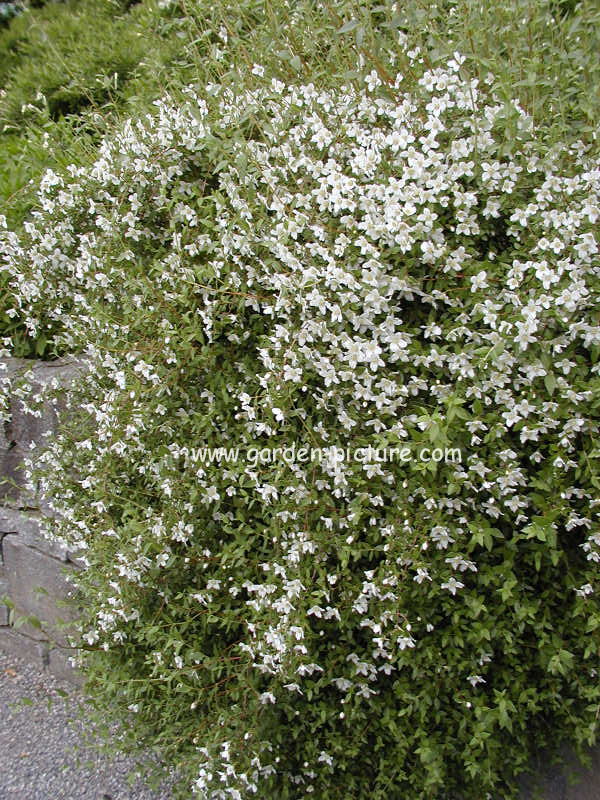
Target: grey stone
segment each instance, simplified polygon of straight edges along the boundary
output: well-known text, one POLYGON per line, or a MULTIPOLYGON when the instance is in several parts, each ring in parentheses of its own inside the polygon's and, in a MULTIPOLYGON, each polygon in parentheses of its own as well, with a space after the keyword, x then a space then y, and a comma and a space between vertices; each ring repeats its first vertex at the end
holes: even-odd
POLYGON ((33 363, 35 363, 31 361, 23 358, 3 357, 0 361, 2 371, 10 375, 11 375, 18 371, 25 369, 33 363))
POLYGON ((0 451, 2 452, 10 447, 10 443, 6 435, 6 430, 9 424, 5 422, 0 427, 0 451))
POLYGON ((42 446, 48 442, 48 435, 56 432, 58 420, 54 408, 47 402, 39 409, 40 416, 36 416, 28 412, 20 399, 13 399, 11 403, 11 420, 5 427, 5 435, 9 445, 14 442, 18 444, 27 446, 33 444, 42 446))
POLYGON ((0 448, 0 502, 4 502, 9 501, 14 504, 22 506, 26 495, 24 474, 22 464, 23 460, 28 454, 21 445, 15 444, 3 449, 0 448))
POLYGON ((33 638, 41 637, 47 633, 62 645, 66 643, 67 630, 63 630, 63 622, 68 623, 76 619, 76 610, 72 605, 66 606, 61 603, 74 592, 65 577, 65 563, 21 543, 18 536, 8 535, 3 540, 4 573, 8 586, 8 593, 15 605, 15 614, 20 615, 35 615, 43 624, 41 631, 28 624, 23 630, 33 638))
POLYGON ((5 507, 0 507, 0 535, 13 533, 18 534, 20 542, 65 562, 69 560, 68 550, 64 546, 46 539, 40 531, 40 515, 33 512, 27 512, 17 509, 5 507))
MULTIPOLYGON (((9 608, 0 601, 0 627, 9 625, 9 608)), ((8 588, 6 580, 4 578, 3 566, 0 566, 0 597, 8 594, 8 588)))
POLYGON ((547 760, 542 757, 533 765, 535 770, 534 774, 523 779, 521 796, 522 800, 598 800, 600 796, 600 747, 596 747, 588 751, 591 759, 591 765, 589 769, 583 768, 573 754, 567 750, 563 750, 562 755, 565 762, 563 766, 553 765, 547 760))
POLYGON ((54 362, 35 362, 9 358, 0 360, 0 379, 7 380, 16 388, 10 406, 10 419, 2 427, 0 438, 0 503, 9 500, 14 505, 27 505, 28 499, 33 500, 25 484, 22 466, 23 458, 34 454, 36 449, 43 450, 49 443, 48 434, 56 434, 58 427, 58 420, 64 409, 64 403, 59 396, 45 399, 36 410, 35 414, 28 413, 21 397, 21 390, 17 396, 18 379, 25 378, 32 388, 31 394, 35 395, 39 390, 54 383, 58 387, 66 388, 85 372, 85 362, 77 359, 61 359, 54 362))
POLYGON ((48 644, 28 637, 18 630, 5 627, 0 629, 0 649, 13 655, 35 664, 42 670, 47 660, 48 644))
MULTIPOLYGON (((4 604, 0 600, 0 627, 9 625, 9 608, 4 604)), ((4 595, 8 595, 8 587, 6 582, 3 577, 3 569, 4 568, 0 567, 0 598, 4 595)))
MULTIPOLYGON (((54 431, 56 427, 56 413, 50 404, 46 402, 38 409, 39 416, 31 414, 26 411, 22 400, 13 394, 10 410, 10 420, 5 426, 5 437, 9 444, 13 443, 28 445, 33 442, 38 443, 45 441, 44 434, 48 431, 54 431)), ((44 380, 42 372, 39 367, 40 362, 36 362, 13 359, 6 359, 11 383, 15 383, 15 378, 27 376, 27 380, 33 388, 34 392, 49 382, 48 377, 44 380)), ((55 375, 60 376, 60 367, 55 375)))
MULTIPOLYGON (((51 646, 47 641, 28 635, 26 626, 17 629, 3 626, 8 623, 8 612, 6 618, 7 622, 0 625, 0 650, 23 659, 34 664, 41 670, 46 670, 59 679, 66 680, 75 685, 79 686, 83 685, 83 677, 69 662, 69 658, 74 652, 72 648, 51 646)), ((9 610, 4 607, 0 607, 0 619, 1 617, 1 608, 9 610)))
POLYGON ((50 673, 61 680, 65 680, 80 687, 84 681, 82 674, 75 669, 69 662, 70 657, 73 655, 73 651, 69 649, 56 648, 50 647, 45 656, 45 667, 50 673))
POLYGON ((31 382, 40 386, 49 384, 52 380, 56 379, 59 386, 65 386, 84 372, 87 368, 84 359, 73 357, 67 357, 51 361, 37 361, 9 357, 0 359, 0 375, 6 375, 12 381, 31 373, 31 382))

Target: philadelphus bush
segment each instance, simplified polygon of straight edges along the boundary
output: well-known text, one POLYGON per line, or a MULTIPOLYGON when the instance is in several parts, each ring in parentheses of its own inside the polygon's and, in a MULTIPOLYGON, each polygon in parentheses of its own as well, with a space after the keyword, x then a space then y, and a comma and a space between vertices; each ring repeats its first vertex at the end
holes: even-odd
POLYGON ((599 214, 600 170, 583 144, 542 155, 529 119, 516 102, 508 109, 463 72, 462 57, 429 69, 409 50, 410 80, 369 70, 362 85, 328 89, 263 80, 257 64, 255 89, 237 92, 218 86, 186 90, 186 101, 161 100, 153 116, 128 123, 103 146, 93 168, 72 168, 70 180, 48 171, 40 185, 39 207, 21 233, 3 231, 3 257, 19 313, 34 337, 47 330, 62 350, 85 355, 88 373, 68 395, 71 411, 62 436, 34 471, 62 517, 53 532, 85 557, 78 580, 83 609, 81 662, 102 708, 120 709, 125 726, 120 745, 156 745, 179 772, 183 795, 205 798, 507 798, 536 746, 593 743, 597 728, 600 611, 597 596, 600 549, 596 464, 599 347, 597 222, 599 214), (383 448, 460 448, 461 461, 384 460, 383 448), (330 447, 323 459, 247 458, 248 449, 330 447), (380 448, 372 459, 343 458, 331 448, 365 448, 380 448), (240 450, 210 461, 199 452, 204 447, 240 450))

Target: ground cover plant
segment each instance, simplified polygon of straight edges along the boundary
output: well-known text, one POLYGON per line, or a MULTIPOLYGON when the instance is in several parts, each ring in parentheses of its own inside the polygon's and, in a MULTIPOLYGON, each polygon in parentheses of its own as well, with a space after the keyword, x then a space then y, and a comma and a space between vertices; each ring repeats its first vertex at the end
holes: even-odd
MULTIPOLYGON (((252 4, 234 22, 224 13, 203 79, 158 101, 152 113, 126 122, 106 137, 94 162, 44 174, 34 210, 23 228, 2 232, 3 265, 18 319, 33 341, 44 335, 55 352, 80 353, 90 367, 70 396, 71 421, 31 477, 39 478, 65 521, 51 531, 84 554, 82 664, 101 713, 110 708, 125 722, 118 747, 157 746, 166 764, 178 766, 182 795, 212 798, 508 798, 536 748, 570 743, 579 750, 597 738, 600 607, 597 600, 599 547, 597 454, 600 333, 597 315, 600 170, 593 121, 581 119, 581 137, 538 116, 535 97, 502 96, 512 65, 494 76, 472 55, 433 46, 441 6, 414 35, 395 6, 382 6, 368 18, 363 9, 296 6, 263 22, 252 4), (265 448, 326 448, 461 448, 460 462, 341 459, 337 449, 310 463, 267 457, 265 448), (239 458, 211 459, 200 456, 200 447, 239 449, 239 458)), ((172 3, 170 11, 198 22, 198 9, 172 3)))

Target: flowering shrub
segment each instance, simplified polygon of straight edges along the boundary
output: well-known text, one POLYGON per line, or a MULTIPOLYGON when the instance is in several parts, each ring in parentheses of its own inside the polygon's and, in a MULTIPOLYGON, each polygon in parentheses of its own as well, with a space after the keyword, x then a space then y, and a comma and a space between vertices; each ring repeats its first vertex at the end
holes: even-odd
POLYGON ((118 708, 125 723, 121 745, 157 745, 169 763, 178 765, 184 793, 206 798, 456 798, 509 797, 535 746, 593 742, 597 731, 600 538, 596 465, 599 345, 597 223, 600 170, 583 144, 541 155, 530 120, 516 102, 508 108, 462 72, 459 54, 443 68, 426 69, 415 50, 402 54, 411 86, 393 66, 368 72, 362 85, 329 89, 265 80, 255 64, 256 88, 241 94, 210 84, 201 97, 189 87, 183 104, 165 98, 151 114, 106 140, 92 168, 72 168, 70 180, 48 171, 40 185, 39 206, 22 234, 3 231, 3 262, 19 312, 33 337, 46 334, 62 349, 85 354, 90 371, 69 397, 72 418, 34 473, 62 516, 53 534, 84 554, 81 662, 101 706, 118 708), (200 461, 197 447, 282 448, 296 441, 315 447, 458 447, 462 463, 324 461, 292 464, 200 461))

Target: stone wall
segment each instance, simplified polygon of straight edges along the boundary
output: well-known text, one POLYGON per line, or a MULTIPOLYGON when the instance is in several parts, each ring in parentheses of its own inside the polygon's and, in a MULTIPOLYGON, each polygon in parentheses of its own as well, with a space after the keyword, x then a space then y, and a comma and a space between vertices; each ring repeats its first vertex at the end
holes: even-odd
MULTIPOLYGON (((68 623, 74 619, 74 609, 66 602, 72 591, 66 577, 76 565, 76 559, 61 546, 44 539, 39 530, 40 519, 50 512, 43 500, 35 497, 31 487, 26 486, 22 464, 24 456, 36 453, 56 430, 58 410, 45 402, 36 416, 26 413, 20 397, 16 393, 11 396, 9 420, 0 426, 0 596, 8 596, 14 604, 13 618, 34 617, 43 624, 27 622, 17 627, 11 626, 10 609, 0 602, 0 648, 39 664, 40 668, 70 680, 78 680, 68 660, 72 654, 67 641, 68 623)), ((62 385, 72 380, 81 372, 81 365, 72 360, 63 360, 49 364, 13 359, 5 359, 0 362, 0 379, 13 381, 31 369, 32 375, 30 382, 36 389, 52 381, 62 385)))

